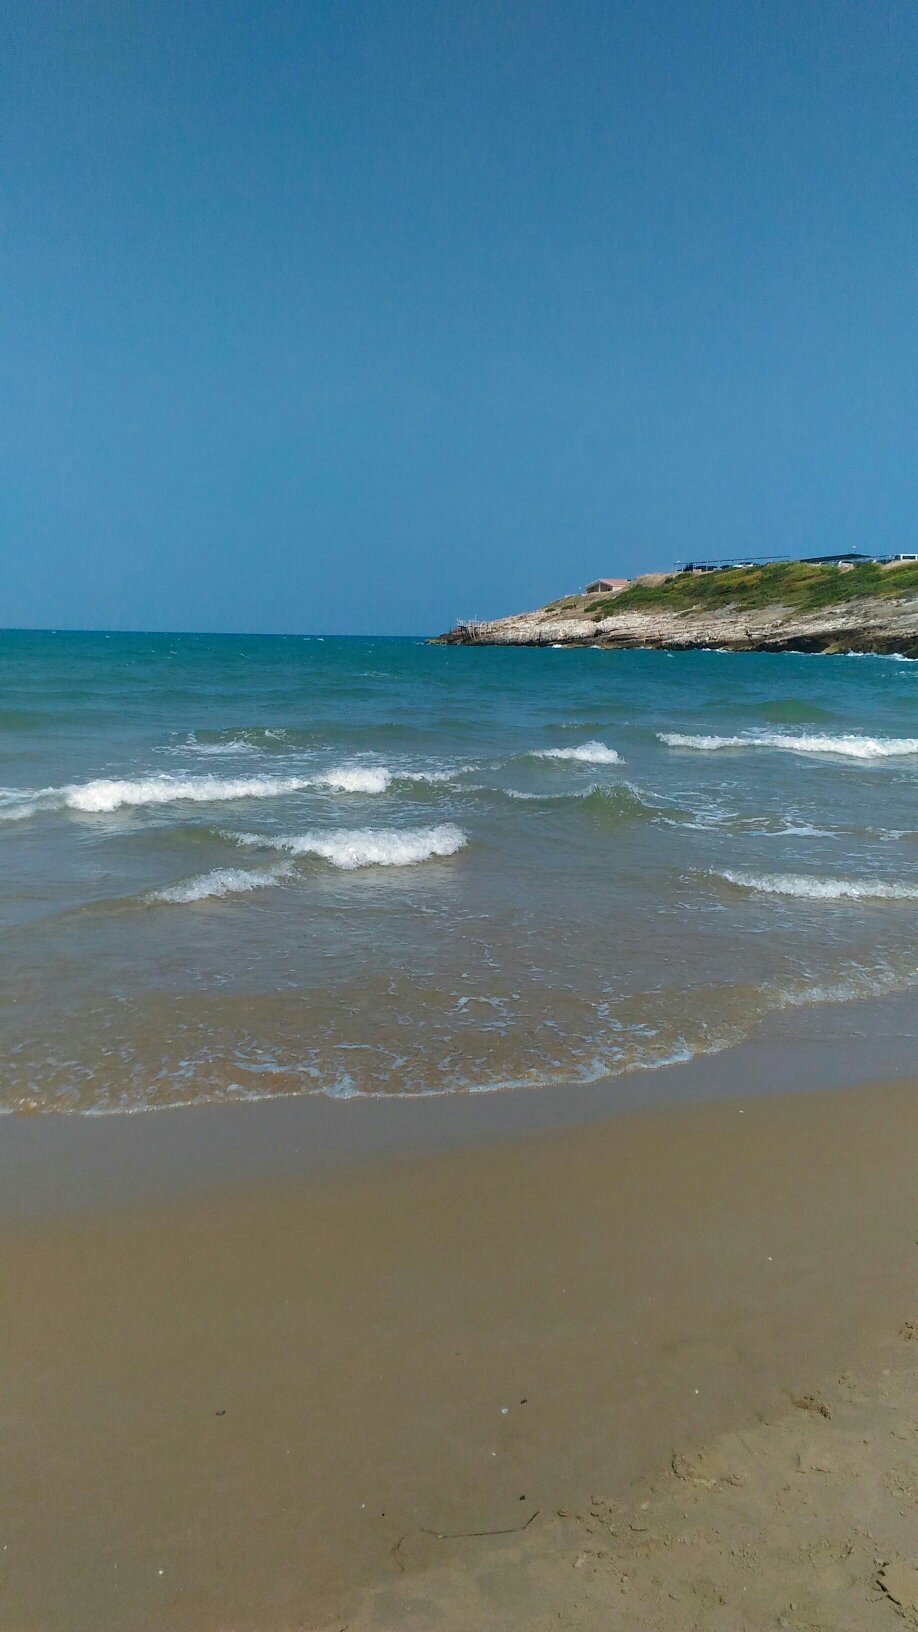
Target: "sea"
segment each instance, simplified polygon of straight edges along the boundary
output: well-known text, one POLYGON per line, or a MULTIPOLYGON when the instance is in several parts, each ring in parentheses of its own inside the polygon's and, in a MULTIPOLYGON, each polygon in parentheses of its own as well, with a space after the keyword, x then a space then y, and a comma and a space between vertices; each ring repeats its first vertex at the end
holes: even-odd
POLYGON ((417 639, 234 636, 10 631, 0 638, 0 1110, 43 1113, 122 1113, 279 1095, 398 1096, 511 1091, 615 1077, 734 1047, 775 1012, 904 992, 918 980, 918 664, 870 656, 442 647, 417 639))

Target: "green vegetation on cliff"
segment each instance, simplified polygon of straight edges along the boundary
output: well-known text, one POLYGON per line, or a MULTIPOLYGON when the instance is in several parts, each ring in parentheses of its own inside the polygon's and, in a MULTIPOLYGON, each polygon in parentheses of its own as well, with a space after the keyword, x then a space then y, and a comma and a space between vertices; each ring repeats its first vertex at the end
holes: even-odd
POLYGON ((918 563, 906 563, 886 569, 870 561, 841 571, 835 566, 792 562, 719 570, 704 574, 680 573, 657 585, 636 584, 618 595, 600 598, 589 603, 587 610, 596 620, 623 611, 712 611, 720 609, 754 610, 779 605, 802 612, 816 611, 863 597, 904 597, 918 595, 918 563))

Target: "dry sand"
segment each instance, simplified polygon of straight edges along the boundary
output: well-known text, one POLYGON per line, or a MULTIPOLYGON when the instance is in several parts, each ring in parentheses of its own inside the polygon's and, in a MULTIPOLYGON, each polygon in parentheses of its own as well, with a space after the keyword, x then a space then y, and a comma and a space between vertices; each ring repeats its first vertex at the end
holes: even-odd
POLYGON ((519 1533, 486 1539, 412 1531, 393 1550, 394 1580, 369 1592, 348 1624, 349 1632, 411 1628, 415 1632, 467 1632, 476 1629, 632 1629, 641 1632, 737 1632, 747 1628, 793 1628, 800 1632, 885 1632, 918 1623, 918 1328, 905 1324, 896 1346, 883 1350, 867 1374, 842 1373, 821 1393, 798 1396, 774 1419, 722 1436, 702 1451, 674 1451, 668 1469, 633 1486, 624 1499, 596 1492, 576 1507, 540 1514, 519 1533))
POLYGON ((909 1537, 915 1534, 915 1397, 906 1362, 918 1346, 899 1338, 916 1307, 915 1084, 900 1083, 616 1116, 584 1126, 320 1177, 315 1171, 196 1198, 61 1215, 6 1229, 2 1252, 4 1382, 0 1508, 0 1625, 4 1632, 285 1632, 292 1628, 714 1627, 882 1628, 910 1615, 909 1537), (441 1541, 440 1535, 494 1530, 510 1534, 441 1541))

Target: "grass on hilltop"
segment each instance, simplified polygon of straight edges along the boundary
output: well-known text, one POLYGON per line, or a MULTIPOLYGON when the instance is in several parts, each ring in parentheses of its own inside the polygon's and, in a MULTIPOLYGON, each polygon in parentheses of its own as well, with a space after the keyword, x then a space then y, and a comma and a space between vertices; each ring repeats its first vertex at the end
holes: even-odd
POLYGON ((840 571, 836 566, 791 562, 718 570, 706 574, 680 573, 657 585, 637 584, 617 595, 591 601, 586 609, 596 621, 622 611, 698 611, 723 609, 754 610, 779 604, 802 612, 818 610, 863 597, 893 598, 918 594, 918 563, 905 563, 887 570, 872 562, 855 565, 849 571, 840 571))

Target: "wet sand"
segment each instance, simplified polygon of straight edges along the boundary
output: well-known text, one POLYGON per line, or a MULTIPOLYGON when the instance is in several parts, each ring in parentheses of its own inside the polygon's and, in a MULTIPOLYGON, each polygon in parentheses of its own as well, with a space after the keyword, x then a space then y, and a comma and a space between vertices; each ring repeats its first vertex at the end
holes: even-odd
MULTIPOLYGON (((103 1165, 81 1164, 83 1189, 67 1183, 67 1166, 89 1138, 110 1154, 141 1148, 142 1124, 169 1124, 174 1147, 186 1113, 78 1128, 18 1124, 8 1143, 35 1184, 44 1150, 58 1205, 29 1218, 20 1193, 4 1233, 0 1624, 11 1632, 266 1632, 312 1627, 594 1626, 623 1574, 640 1582, 627 1622, 636 1626, 772 1626, 763 1606, 742 1620, 710 1559, 711 1603, 691 1594, 676 1618, 673 1573, 622 1562, 589 1528, 628 1523, 627 1547, 643 1536, 634 1484, 660 1470, 660 1500, 696 1500, 760 1496, 734 1523, 760 1533, 765 1572, 780 1573, 780 1535, 765 1535, 768 1451, 752 1451, 738 1486, 696 1455, 737 1457, 725 1435, 766 1434, 762 1419, 792 1420, 814 1437, 849 1421, 791 1404, 826 1391, 839 1371, 860 1367, 880 1411, 881 1352, 915 1316, 917 1084, 904 1080, 819 1093, 781 1094, 598 1117, 579 1126, 481 1136, 467 1147, 323 1168, 309 1152, 280 1171, 230 1164, 222 1181, 170 1193, 160 1172, 130 1200, 90 1181, 103 1165), (510 1535, 441 1542, 438 1536, 495 1529, 510 1535)), ((676 1534, 676 1508, 654 1509, 646 1534, 676 1534)), ((874 1625, 872 1619, 823 1621, 789 1612, 789 1625, 874 1625)), ((232 1106, 210 1114, 213 1137, 241 1114, 232 1106)), ((900 1468, 899 1510, 915 1496, 900 1468)), ((883 1432, 906 1432, 911 1404, 883 1432)), ((836 1463, 857 1456, 853 1428, 836 1463)), ((695 1529, 719 1527, 707 1509, 695 1529)))

